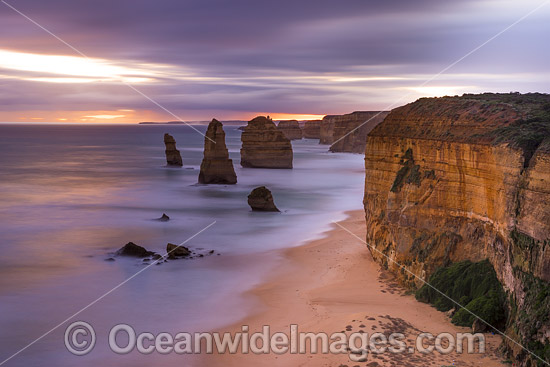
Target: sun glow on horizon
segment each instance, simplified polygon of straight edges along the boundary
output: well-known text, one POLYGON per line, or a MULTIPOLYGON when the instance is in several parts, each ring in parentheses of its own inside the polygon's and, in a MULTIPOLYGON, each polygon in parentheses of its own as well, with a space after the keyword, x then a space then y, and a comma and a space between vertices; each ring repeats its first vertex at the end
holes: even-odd
POLYGON ((264 113, 259 115, 265 115, 265 116, 269 115, 273 120, 321 120, 326 115, 322 114, 299 114, 279 113, 264 113))

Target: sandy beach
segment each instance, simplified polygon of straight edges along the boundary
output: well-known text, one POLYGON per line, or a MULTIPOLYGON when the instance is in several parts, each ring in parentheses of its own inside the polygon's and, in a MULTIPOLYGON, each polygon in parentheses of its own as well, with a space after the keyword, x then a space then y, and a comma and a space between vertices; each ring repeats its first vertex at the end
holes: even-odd
MULTIPOLYGON (((486 352, 482 354, 424 354, 407 350, 415 344, 416 336, 422 332, 428 332, 435 335, 445 332, 454 334, 471 330, 454 326, 445 315, 429 305, 418 302, 395 282, 390 274, 382 270, 373 260, 366 246, 339 226, 333 225, 332 229, 326 233, 324 238, 285 251, 279 269, 264 283, 252 290, 249 295, 259 305, 256 313, 222 331, 240 332, 243 325, 248 325, 250 334, 261 330, 263 325, 269 325, 271 334, 280 331, 289 334, 290 324, 297 324, 300 332, 324 332, 328 333, 343 332, 350 334, 354 332, 372 333, 381 332, 388 335, 394 332, 401 332, 406 335, 407 352, 399 354, 385 353, 376 355, 370 352, 366 361, 359 362, 351 361, 348 354, 257 354, 218 354, 203 357, 204 365, 247 366, 370 366, 503 366, 502 359, 495 354, 501 342, 500 336, 486 334, 486 352)), ((364 215, 362 211, 348 212, 349 217, 339 224, 361 238, 365 237, 364 215)))

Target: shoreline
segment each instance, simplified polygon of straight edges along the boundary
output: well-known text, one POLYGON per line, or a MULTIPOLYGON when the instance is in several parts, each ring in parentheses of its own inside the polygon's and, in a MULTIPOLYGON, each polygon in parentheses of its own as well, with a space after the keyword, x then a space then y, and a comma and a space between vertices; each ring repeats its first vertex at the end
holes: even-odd
MULTIPOLYGON (((429 305, 421 303, 395 282, 393 276, 374 262, 367 247, 357 239, 335 224, 331 224, 331 228, 320 237, 302 245, 278 251, 281 261, 277 270, 263 279, 259 285, 242 295, 257 307, 255 311, 237 323, 215 331, 220 332, 240 332, 243 325, 249 326, 249 334, 260 331, 263 325, 270 325, 271 334, 281 332, 289 334, 290 324, 297 324, 300 332, 327 333, 345 332, 349 334, 356 332, 374 333, 381 332, 387 335, 397 331, 405 334, 407 347, 415 345, 415 337, 423 331, 435 335, 445 332, 453 334, 471 332, 471 329, 454 326, 445 315, 429 305)), ((251 366, 303 366, 411 366, 505 366, 496 351, 501 342, 501 337, 485 333, 486 349, 485 354, 423 354, 419 352, 394 354, 388 352, 376 355, 371 352, 364 363, 350 360, 348 354, 273 354, 223 354, 203 355, 198 359, 199 365, 251 366)), ((357 210, 345 213, 347 217, 338 223, 361 238, 365 238, 364 211, 357 210)))

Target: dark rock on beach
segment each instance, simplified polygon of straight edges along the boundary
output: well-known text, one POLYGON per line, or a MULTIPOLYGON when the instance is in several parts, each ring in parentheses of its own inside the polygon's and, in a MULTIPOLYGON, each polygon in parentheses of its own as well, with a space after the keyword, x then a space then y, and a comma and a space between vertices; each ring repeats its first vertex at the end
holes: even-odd
POLYGON ((249 195, 248 198, 248 203, 253 211, 258 211, 279 212, 279 209, 275 206, 273 198, 271 191, 264 186, 255 188, 249 195))

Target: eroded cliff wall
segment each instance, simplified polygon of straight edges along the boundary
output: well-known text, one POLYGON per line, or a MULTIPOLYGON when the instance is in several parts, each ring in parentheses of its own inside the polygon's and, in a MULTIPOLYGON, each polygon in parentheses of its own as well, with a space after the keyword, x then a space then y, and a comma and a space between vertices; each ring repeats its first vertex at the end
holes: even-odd
MULTIPOLYGON (((534 282, 544 289, 550 280, 550 96, 537 94, 522 95, 512 94, 500 95, 486 94, 424 99, 393 110, 386 119, 369 133, 365 151, 365 189, 364 204, 368 231, 367 242, 375 248, 371 252, 376 260, 394 272, 402 282, 412 288, 420 286, 420 281, 400 268, 398 264, 425 280, 439 267, 463 260, 480 261, 488 258, 496 271, 499 280, 510 295, 510 317, 506 332, 521 344, 538 343, 546 345, 550 337, 550 321, 548 317, 533 324, 533 314, 520 321, 521 312, 533 313, 527 283, 534 282)), ((528 359, 524 351, 509 343, 513 355, 525 364, 528 359)))
POLYGON ((357 111, 352 113, 343 115, 328 115, 324 117, 320 125, 320 144, 331 144, 330 151, 335 152, 363 153, 365 147, 367 134, 387 116, 388 112, 372 111, 357 111))

